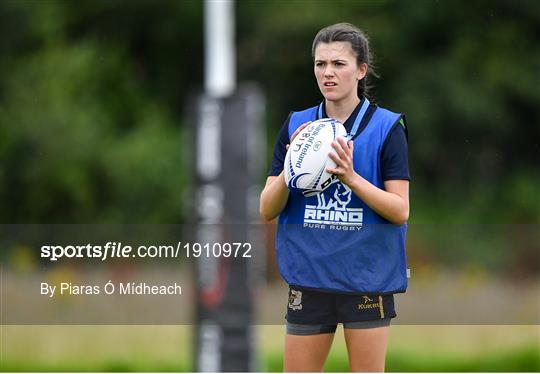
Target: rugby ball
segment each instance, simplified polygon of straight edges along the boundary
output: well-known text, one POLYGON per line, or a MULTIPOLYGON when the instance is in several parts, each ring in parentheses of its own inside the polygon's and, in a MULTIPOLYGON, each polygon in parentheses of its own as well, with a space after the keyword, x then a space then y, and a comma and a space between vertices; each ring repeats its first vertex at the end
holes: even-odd
POLYGON ((342 123, 334 119, 326 118, 311 123, 307 126, 295 137, 290 145, 285 158, 284 167, 286 184, 290 190, 300 192, 307 196, 313 196, 325 190, 336 176, 327 172, 325 168, 334 168, 337 164, 327 155, 333 150, 332 143, 337 137, 346 137, 347 133, 342 123))

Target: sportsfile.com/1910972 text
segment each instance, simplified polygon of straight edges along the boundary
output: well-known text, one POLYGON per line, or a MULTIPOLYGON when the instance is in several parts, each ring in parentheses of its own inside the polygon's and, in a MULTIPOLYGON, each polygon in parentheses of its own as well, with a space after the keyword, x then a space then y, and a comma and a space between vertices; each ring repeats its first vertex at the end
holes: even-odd
POLYGON ((174 245, 140 245, 135 247, 128 245, 124 245, 120 242, 108 242, 103 245, 94 245, 89 243, 84 245, 45 245, 41 246, 41 257, 50 261, 56 261, 67 258, 74 259, 99 259, 103 261, 114 258, 121 259, 133 258, 146 259, 164 259, 187 258, 214 257, 251 258, 251 251, 252 247, 251 243, 245 242, 204 243, 192 242, 179 242, 174 245))

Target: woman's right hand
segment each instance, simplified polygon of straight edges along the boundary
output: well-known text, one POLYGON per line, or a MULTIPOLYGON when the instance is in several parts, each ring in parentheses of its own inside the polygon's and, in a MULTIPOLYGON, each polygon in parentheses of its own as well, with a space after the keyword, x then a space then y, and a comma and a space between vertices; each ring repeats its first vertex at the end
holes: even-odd
MULTIPOLYGON (((260 197, 260 212, 261 216, 265 221, 269 221, 277 217, 284 208, 288 199, 289 191, 285 182, 284 171, 283 171, 277 176, 269 176, 260 197)), ((290 137, 290 142, 292 142, 297 135, 307 126, 312 122, 310 121, 302 124, 290 137)), ((290 144, 286 144, 286 149, 288 150, 290 144)))
MULTIPOLYGON (((307 126, 313 121, 308 121, 299 126, 293 133, 290 138, 290 142, 292 142, 297 135, 307 126)), ((287 143, 286 148, 288 151, 289 145, 287 143)))

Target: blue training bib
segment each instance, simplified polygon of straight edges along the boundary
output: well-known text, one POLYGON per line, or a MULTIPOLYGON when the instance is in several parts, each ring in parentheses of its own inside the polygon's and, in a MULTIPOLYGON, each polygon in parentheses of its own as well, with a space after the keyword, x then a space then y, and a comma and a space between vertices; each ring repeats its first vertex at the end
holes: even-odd
MULTIPOLYGON (((280 215, 276 239, 277 257, 279 269, 282 276, 289 285, 313 288, 323 290, 369 294, 380 294, 406 292, 407 284, 407 271, 405 245, 406 233, 406 225, 395 225, 380 216, 355 195, 350 188, 336 178, 330 187, 316 196, 305 197, 299 192, 290 192, 286 206, 280 215)), ((402 116, 382 108, 377 107, 370 120, 360 134, 356 134, 369 105, 366 98, 355 120, 351 134, 354 138, 354 167, 356 172, 378 188, 385 189, 380 170, 380 157, 383 144, 394 125, 402 116)), ((300 112, 293 112, 289 122, 289 137, 302 123, 322 118, 322 109, 319 105, 300 112)))

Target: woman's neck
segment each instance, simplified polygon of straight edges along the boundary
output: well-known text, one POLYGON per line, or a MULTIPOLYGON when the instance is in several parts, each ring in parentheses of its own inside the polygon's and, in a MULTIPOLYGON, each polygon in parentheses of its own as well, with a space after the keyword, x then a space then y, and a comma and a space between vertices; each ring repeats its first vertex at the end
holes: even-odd
POLYGON ((343 123, 347 120, 361 100, 355 95, 343 100, 337 101, 331 101, 325 100, 325 107, 326 113, 328 117, 336 119, 343 123))

